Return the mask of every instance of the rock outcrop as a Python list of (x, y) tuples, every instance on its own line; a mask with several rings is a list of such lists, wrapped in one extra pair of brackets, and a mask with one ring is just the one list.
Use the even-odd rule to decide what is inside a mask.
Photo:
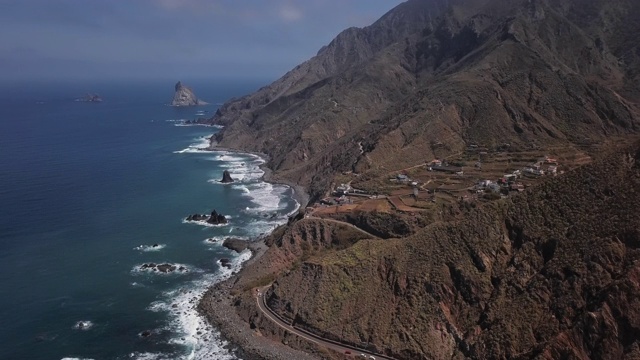
[(240, 253), (246, 249), (247, 249), (248, 245), (247, 241), (239, 239), (233, 238), (226, 238), (223, 242), (223, 246), (228, 249), (232, 250), (238, 253)]
[(219, 260), (222, 267), (230, 268), (232, 267), (231, 262), (231, 260), (227, 258), (223, 258)]
[(206, 221), (209, 217), (209, 216), (201, 214), (193, 214), (188, 216), (187, 215), (186, 221)]
[(184, 85), (179, 81), (175, 86), (175, 94), (173, 99), (170, 105), (179, 107), (188, 106), (207, 105), (208, 103), (198, 99), (192, 89)]
[(234, 180), (231, 176), (228, 170), (224, 170), (223, 172), (223, 176), (221, 181), (219, 182), (224, 183), (230, 183), (234, 182)]
[(228, 221), (224, 215), (220, 214), (215, 210), (213, 210), (210, 215), (198, 214), (194, 214), (187, 216), (186, 221), (194, 221), (192, 222), (204, 221), (210, 224), (215, 225), (220, 225), (227, 224)]
[(220, 214), (215, 210), (213, 210), (206, 222), (210, 224), (217, 225), (227, 224), (228, 221), (224, 215)]

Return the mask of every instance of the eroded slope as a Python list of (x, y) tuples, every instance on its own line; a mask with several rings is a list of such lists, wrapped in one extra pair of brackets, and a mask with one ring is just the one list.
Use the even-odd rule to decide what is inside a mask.
[(346, 250), (313, 257), (278, 279), (267, 295), (271, 307), (300, 326), (326, 337), (345, 340), (357, 345), (370, 344), (378, 350), (402, 359), (459, 358), (574, 358), (631, 359), (640, 354), (640, 148), (639, 144), (632, 148), (616, 152), (598, 161), (513, 198), (481, 207), (459, 222), (433, 224), (410, 238), (395, 240), (361, 240)]

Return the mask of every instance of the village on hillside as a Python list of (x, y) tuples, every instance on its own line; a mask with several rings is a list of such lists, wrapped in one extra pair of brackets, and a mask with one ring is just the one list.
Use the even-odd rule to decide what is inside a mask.
[(407, 213), (429, 211), (443, 205), (458, 202), (487, 202), (507, 197), (520, 192), (548, 177), (560, 175), (566, 171), (592, 161), (584, 152), (571, 148), (550, 149), (546, 152), (538, 151), (516, 152), (494, 151), (475, 145), (470, 145), (464, 153), (454, 158), (431, 159), (412, 167), (395, 171), (374, 180), (361, 181), (359, 175), (351, 172), (342, 174), (330, 194), (317, 203), (309, 206), (305, 211), (306, 216), (320, 216), (353, 211), (352, 210), (389, 212), (393, 210)]

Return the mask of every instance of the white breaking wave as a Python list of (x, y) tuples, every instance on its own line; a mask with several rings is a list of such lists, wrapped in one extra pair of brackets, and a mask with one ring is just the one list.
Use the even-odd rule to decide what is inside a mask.
[[(167, 327), (159, 330), (166, 330), (175, 335), (169, 340), (170, 344), (182, 346), (186, 349), (186, 354), (181, 356), (156, 353), (134, 353), (130, 358), (138, 360), (160, 360), (169, 359), (192, 360), (209, 359), (232, 360), (236, 358), (226, 349), (227, 343), (220, 338), (220, 333), (207, 322), (197, 311), (197, 306), (204, 293), (213, 284), (227, 279), (235, 272), (239, 271), (243, 263), (251, 258), (251, 252), (246, 250), (235, 257), (230, 256), (230, 267), (222, 266), (218, 260), (219, 270), (214, 274), (202, 272), (197, 278), (178, 289), (166, 292), (156, 301), (149, 304), (147, 311), (168, 313), (169, 321)], [(192, 144), (189, 148), (175, 153), (200, 153), (207, 151), (211, 154), (207, 159), (216, 163), (216, 167), (226, 169), (235, 181), (230, 185), (231, 189), (237, 190), (251, 202), (242, 212), (250, 216), (242, 216), (231, 224), (215, 225), (209, 224), (205, 221), (188, 222), (184, 218), (182, 222), (209, 227), (219, 227), (229, 225), (229, 233), (236, 231), (241, 234), (240, 238), (248, 239), (271, 232), (274, 228), (287, 222), (289, 214), (281, 214), (291, 202), (281, 200), (288, 190), (288, 186), (268, 183), (263, 181), (264, 172), (260, 167), (266, 161), (257, 155), (215, 150), (208, 151), (209, 143), (203, 144), (201, 137), (198, 144)], [(232, 235), (224, 235), (222, 229), (216, 231), (202, 242), (211, 250), (217, 251), (225, 238)], [(208, 181), (219, 185), (219, 173), (216, 178)], [(296, 203), (296, 209), (290, 214), (295, 213), (300, 206)]]
[(245, 194), (250, 194), (250, 192), (249, 188), (245, 185), (233, 185), (232, 188), (238, 190), (239, 190)]
[(154, 244), (152, 245), (141, 245), (134, 248), (134, 250), (136, 250), (146, 252), (154, 252), (159, 251), (165, 248), (167, 246), (164, 244)]
[[(192, 272), (202, 272), (202, 270), (184, 264), (164, 262), (159, 262), (157, 263), (147, 263), (134, 266), (134, 267), (131, 271), (132, 274), (148, 273), (162, 275), (182, 274), (186, 274)], [(175, 270), (164, 272), (161, 271), (156, 267), (160, 265), (168, 265), (175, 266)], [(155, 266), (148, 266), (153, 265)]]
[[(221, 162), (218, 166), (227, 170), (236, 183), (244, 183), (255, 182), (262, 178), (264, 171), (259, 167), (265, 162), (254, 155), (247, 154), (243, 157), (227, 154), (229, 153), (223, 153), (212, 159), (214, 161)], [(209, 183), (220, 183), (218, 179), (210, 179)]]
[[(239, 271), (243, 263), (251, 257), (251, 252), (246, 250), (231, 260), (229, 268), (223, 267), (215, 274), (206, 274), (201, 279), (194, 281), (185, 287), (167, 292), (163, 294), (163, 299), (150, 304), (147, 310), (155, 312), (167, 312), (170, 319), (169, 324), (166, 329), (176, 334), (169, 342), (172, 344), (184, 346), (187, 350), (187, 354), (177, 358), (183, 360), (203, 360), (208, 359), (231, 360), (237, 359), (225, 348), (227, 343), (220, 338), (220, 333), (208, 323), (206, 319), (201, 316), (197, 309), (198, 302), (209, 287), (213, 284), (227, 279), (235, 272)], [(171, 358), (164, 354), (138, 353), (134, 359), (141, 360), (151, 360), (176, 359), (175, 355)]]
[(176, 360), (175, 356), (165, 354), (153, 353), (143, 353), (136, 352), (129, 354), (128, 358), (130, 359), (139, 360)]
[(211, 237), (204, 240), (203, 242), (208, 245), (217, 244), (221, 244), (226, 237), (224, 236), (214, 236), (216, 237)]
[[(222, 130), (223, 126), (219, 125), (214, 125), (195, 123), (190, 123), (188, 124), (186, 123), (187, 119), (170, 119), (164, 121), (168, 122), (173, 123), (174, 126), (179, 127), (204, 126), (217, 128)], [(200, 114), (196, 113), (195, 116), (201, 116), (206, 114)]]
[[(189, 224), (193, 224), (208, 227), (221, 227), (228, 226), (229, 224), (229, 222), (228, 222), (224, 224), (211, 224), (204, 220), (198, 221), (187, 221), (185, 218), (184, 220), (183, 218), (182, 223)], [(225, 216), (229, 221), (230, 217), (229, 216)]]
[(209, 151), (210, 139), (212, 135), (202, 136), (194, 140), (197, 142), (190, 144), (187, 148), (173, 152), (177, 154), (192, 153), (200, 153)]
[(83, 321), (79, 321), (74, 324), (73, 329), (78, 330), (87, 331), (91, 329), (94, 325), (94, 323), (88, 320), (81, 320)]
[(203, 241), (204, 244), (209, 246), (210, 248), (211, 249), (216, 248), (222, 245), (225, 239), (231, 237), (235, 239), (243, 240), (248, 242), (251, 241), (251, 238), (244, 236), (213, 236), (215, 237), (211, 237), (204, 240)]
[(284, 209), (283, 204), (281, 200), (284, 193), (287, 189), (285, 186), (275, 185), (265, 182), (262, 182), (251, 185), (249, 195), (253, 203), (257, 205), (257, 207), (252, 209), (260, 212), (271, 212)]

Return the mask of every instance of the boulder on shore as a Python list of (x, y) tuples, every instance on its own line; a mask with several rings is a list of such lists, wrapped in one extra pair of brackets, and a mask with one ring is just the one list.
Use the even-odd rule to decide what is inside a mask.
[(231, 268), (231, 260), (227, 258), (223, 258), (221, 259), (220, 260), (221, 266), (228, 268)]
[(234, 182), (234, 180), (231, 176), (228, 170), (224, 170), (223, 172), (223, 176), (221, 182), (222, 183), (230, 183)]
[(234, 251), (238, 253), (240, 253), (246, 249), (247, 249), (248, 245), (246, 241), (240, 239), (232, 238), (226, 238), (223, 243), (222, 245), (226, 248)]

